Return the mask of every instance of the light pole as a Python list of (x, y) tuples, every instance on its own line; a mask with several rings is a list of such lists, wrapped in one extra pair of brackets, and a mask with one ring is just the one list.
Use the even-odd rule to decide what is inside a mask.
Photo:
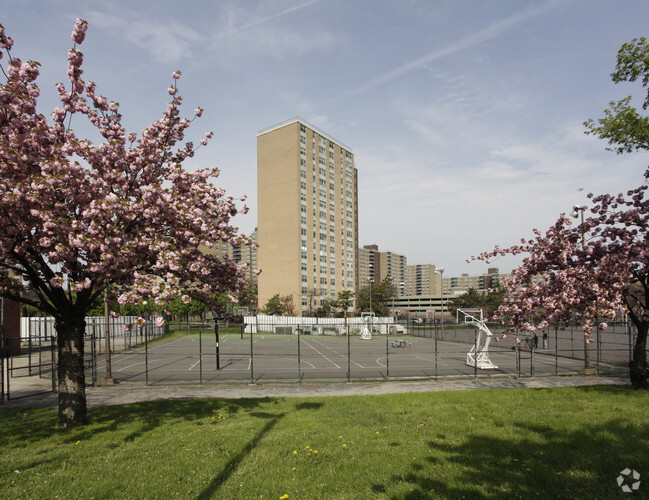
[(444, 268), (436, 269), (435, 273), (440, 275), (440, 288), (441, 320), (441, 340), (445, 340), (444, 333), (444, 314), (443, 291), (443, 278)]
[[(574, 218), (578, 218), (581, 213), (581, 230), (582, 250), (585, 250), (584, 218), (584, 211), (586, 207), (578, 205), (574, 205), (572, 211), (570, 215)], [(584, 334), (584, 365), (583, 374), (592, 374), (589, 361), (588, 338)]]

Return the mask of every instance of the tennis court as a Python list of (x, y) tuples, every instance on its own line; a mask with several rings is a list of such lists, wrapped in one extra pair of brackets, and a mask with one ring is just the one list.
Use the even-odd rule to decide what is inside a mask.
[[(358, 336), (292, 335), (264, 334), (220, 335), (217, 355), (215, 334), (206, 333), (192, 334), (132, 349), (112, 356), (112, 376), (123, 382), (145, 382), (151, 384), (178, 383), (217, 383), (229, 381), (310, 380), (378, 380), (396, 378), (478, 377), (499, 375), (524, 376), (577, 373), (584, 361), (556, 356), (552, 352), (515, 350), (493, 347), (490, 352), (491, 361), (499, 368), (488, 370), (480, 370), (466, 364), (467, 353), (471, 346), (464, 343), (405, 335), (374, 336), (366, 341)], [(101, 376), (101, 363), (98, 367)]]

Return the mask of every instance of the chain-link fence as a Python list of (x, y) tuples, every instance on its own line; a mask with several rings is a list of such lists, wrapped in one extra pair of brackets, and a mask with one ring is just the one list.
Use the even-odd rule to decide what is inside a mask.
[[(454, 377), (488, 377), (499, 376), (522, 377), (577, 374), (582, 372), (610, 375), (624, 375), (635, 336), (633, 329), (626, 324), (611, 325), (607, 330), (595, 332), (593, 344), (585, 344), (583, 332), (576, 327), (539, 332), (538, 337), (508, 334), (504, 339), (500, 327), (492, 326), (493, 337), (486, 353), (495, 368), (483, 369), (470, 363), (469, 351), (478, 348), (478, 331), (466, 325), (442, 325), (372, 320), (364, 322), (351, 323), (279, 321), (265, 323), (249, 316), (245, 325), (199, 323), (170, 325), (168, 336), (155, 342), (148, 341), (114, 354), (111, 361), (111, 376), (120, 381), (152, 384), (284, 381), (348, 381), (402, 379), (430, 379)], [(105, 372), (99, 357), (96, 371), (102, 376)], [(584, 359), (584, 345), (589, 356), (588, 367)]]
[[(592, 373), (604, 375), (626, 375), (637, 333), (630, 324), (620, 322), (593, 333), (591, 344), (586, 343), (582, 328), (575, 325), (566, 329), (552, 328), (534, 334), (504, 334), (501, 325), (488, 325), (493, 335), (486, 351), (483, 337), (470, 325), (396, 322), (391, 318), (359, 318), (352, 321), (327, 319), (275, 318), (248, 316), (243, 324), (216, 322), (177, 323), (158, 327), (154, 318), (148, 318), (144, 324), (137, 325), (134, 318), (111, 318), (107, 336), (104, 318), (87, 318), (85, 341), (86, 380), (88, 385), (100, 384), (107, 376), (120, 383), (173, 384), (253, 383), (273, 381), (289, 382), (399, 380), (452, 378), (527, 377)], [(8, 345), (2, 345), (2, 398), (17, 398), (36, 393), (56, 390), (56, 352), (55, 335), (52, 318), (33, 318), (27, 326), (20, 341), (19, 355), (8, 356)], [(482, 369), (475, 359), (489, 359), (489, 369)]]

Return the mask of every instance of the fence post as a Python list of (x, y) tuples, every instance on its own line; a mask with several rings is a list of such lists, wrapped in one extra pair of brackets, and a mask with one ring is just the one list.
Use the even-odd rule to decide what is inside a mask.
[[(388, 379), (390, 377), (389, 366), (389, 325), (385, 325), (387, 326), (386, 333), (386, 375)], [(379, 327), (380, 329), (380, 324)]]
[[(250, 366), (251, 380), (251, 384), (254, 384), (254, 364), (253, 343), (253, 330), (251, 325), (250, 340)], [(256, 329), (258, 332), (258, 320), (256, 314), (255, 316), (255, 321)]]
[(202, 353), (202, 323), (199, 329), (199, 373), (200, 385), (203, 385), (203, 380), (202, 376), (203, 374)]
[[(0, 404), (4, 404), (5, 392), (4, 386), (5, 374), (5, 336), (0, 334)], [(4, 327), (0, 325), (0, 328), (4, 328)]]
[(534, 378), (535, 374), (535, 348), (533, 344), (530, 350), (530, 377)]
[[(348, 366), (347, 375), (348, 383), (351, 383), (351, 359), (350, 338), (350, 329), (348, 324), (346, 324), (347, 342), (347, 356)], [(345, 318), (345, 323), (346, 321), (346, 316)]]
[(478, 361), (477, 340), (478, 329), (474, 326), (474, 379), (478, 379), (478, 366), (477, 368)]
[(437, 324), (435, 324), (434, 331), (434, 348), (435, 370), (435, 378), (437, 381), (438, 377), (438, 335)]
[(600, 373), (601, 350), (601, 340), (600, 335), (599, 320), (596, 319), (597, 324), (596, 329), (596, 368), (597, 374), (599, 377)]
[(558, 326), (559, 325), (555, 324), (555, 375), (558, 375)]
[(43, 338), (47, 338), (47, 319), (44, 325), (43, 334), (39, 337), (38, 348), (38, 374), (39, 378), (42, 378), (42, 363), (43, 365), (42, 356), (42, 350)]
[(297, 330), (298, 334), (297, 343), (298, 365), (298, 380), (301, 384), (302, 381), (301, 366), (301, 359), (300, 338), (300, 332), (301, 330), (299, 325), (298, 324)]
[(57, 363), (55, 359), (56, 351), (57, 353), (55, 338), (53, 335), (50, 340), (51, 345), (50, 350), (51, 348), (51, 368), (52, 392), (57, 392)]
[[(144, 333), (145, 353), (145, 385), (149, 386), (148, 371), (148, 338), (146, 329), (144, 329)], [(141, 326), (140, 329), (142, 330)]]

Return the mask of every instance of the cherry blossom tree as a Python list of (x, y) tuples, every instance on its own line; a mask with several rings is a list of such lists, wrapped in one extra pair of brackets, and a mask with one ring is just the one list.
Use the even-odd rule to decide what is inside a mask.
[[(61, 106), (52, 111), (50, 119), (37, 112), (39, 62), (21, 60), (11, 55), (13, 43), (0, 25), (0, 57), (8, 56), (1, 67), (6, 81), (0, 86), (0, 295), (33, 306), (54, 317), (58, 349), (58, 372), (59, 424), (68, 427), (87, 424), (84, 371), (83, 367), (85, 316), (92, 303), (109, 287), (123, 305), (149, 298), (161, 306), (180, 294), (188, 302), (192, 297), (217, 310), (220, 306), (217, 296), (226, 294), (233, 301), (245, 283), (245, 266), (207, 251), (218, 239), (236, 245), (252, 245), (252, 241), (231, 225), (231, 217), (248, 210), (210, 182), (219, 175), (217, 169), (187, 171), (182, 164), (213, 136), (209, 131), (197, 144), (183, 142), (190, 123), (203, 112), (197, 107), (191, 120), (180, 116), (182, 100), (177, 87), (180, 72), (173, 73), (173, 85), (167, 90), (171, 98), (162, 117), (137, 134), (125, 131), (119, 105), (98, 93), (96, 84), (83, 79), (83, 54), (78, 49), (85, 37), (88, 23), (77, 19), (72, 35), (74, 44), (68, 55), (68, 84), (57, 84)], [(101, 138), (96, 143), (76, 136), (72, 126), (74, 119), (88, 121)]]
[[(575, 208), (591, 214), (575, 227), (565, 214), (544, 234), (535, 229), (535, 238), (507, 248), (497, 248), (476, 258), (487, 262), (502, 254), (529, 254), (505, 284), (507, 295), (495, 316), (513, 327), (531, 331), (546, 327), (551, 323), (565, 324), (574, 319), (582, 322), (587, 344), (592, 342), (593, 328), (605, 329), (618, 312), (626, 312), (638, 331), (630, 368), (630, 380), (634, 388), (649, 389), (646, 353), (649, 327), (649, 201), (646, 196), (649, 172), (646, 168), (643, 183), (637, 188), (618, 194), (588, 195), (592, 206)], [(630, 104), (631, 96), (616, 102), (611, 102), (602, 119), (585, 121), (587, 132), (608, 141), (610, 150), (619, 154), (649, 150), (649, 118), (642, 116)], [(615, 83), (641, 81), (647, 95), (643, 104), (643, 110), (649, 107), (649, 45), (644, 37), (623, 44), (618, 52), (616, 70), (611, 76)]]
[(605, 329), (608, 321), (614, 319), (618, 312), (626, 312), (638, 331), (630, 369), (631, 384), (636, 388), (649, 388), (647, 381), (646, 341), (649, 328), (649, 202), (646, 198), (647, 182), (636, 189), (616, 195), (589, 196), (592, 202), (590, 216), (577, 226), (563, 213), (558, 220), (545, 234), (534, 229), (536, 237), (508, 248), (497, 248), (473, 258), (490, 262), (493, 258), (509, 254), (529, 254), (504, 283), (507, 293), (494, 317), (515, 328), (530, 331), (546, 328), (552, 323), (567, 325), (569, 321), (576, 320), (583, 324), (587, 343), (592, 343), (593, 328)]

